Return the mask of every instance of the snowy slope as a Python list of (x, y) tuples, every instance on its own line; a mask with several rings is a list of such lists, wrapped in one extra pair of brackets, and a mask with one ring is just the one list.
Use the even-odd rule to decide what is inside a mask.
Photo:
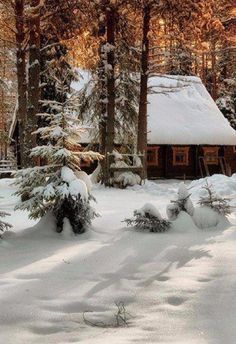
[(150, 78), (149, 85), (152, 92), (148, 97), (148, 125), (149, 131), (148, 142), (151, 144), (191, 144), (230, 145), (236, 145), (236, 132), (229, 124), (222, 114), (198, 77), (178, 76), (162, 76)]
[[(105, 189), (99, 186), (94, 187), (93, 192), (98, 202), (95, 206), (102, 216), (95, 221), (92, 230), (76, 238), (71, 236), (69, 232), (62, 235), (54, 233), (50, 218), (45, 219), (33, 228), (23, 229), (35, 225), (27, 219), (27, 214), (12, 211), (17, 199), (11, 196), (13, 190), (9, 180), (0, 180), (0, 195), (5, 197), (0, 200), (0, 208), (12, 212), (10, 221), (14, 226), (15, 232), (8, 232), (0, 243), (0, 343), (15, 344), (50, 344), (67, 343), (104, 344), (108, 343), (121, 344), (128, 343), (231, 344), (235, 343), (236, 330), (235, 326), (236, 310), (236, 252), (235, 245), (236, 233), (234, 225), (224, 231), (203, 231), (188, 227), (182, 232), (169, 232), (160, 234), (142, 233), (125, 228), (121, 221), (132, 215), (133, 210), (141, 207), (147, 202), (154, 204), (165, 217), (165, 206), (177, 191), (179, 181), (149, 182), (145, 185), (123, 190)], [(106, 323), (112, 323), (116, 309), (115, 302), (123, 301), (128, 312), (133, 316), (127, 328), (99, 328), (86, 325), (83, 320), (83, 312), (87, 311), (86, 318), (90, 320), (96, 319)], [(209, 178), (220, 193), (225, 193), (232, 198), (232, 204), (236, 205), (236, 174), (231, 178), (219, 175)], [(200, 194), (199, 187), (204, 184), (204, 180), (191, 182), (191, 192), (195, 204)], [(231, 217), (231, 221), (236, 223), (236, 212)]]

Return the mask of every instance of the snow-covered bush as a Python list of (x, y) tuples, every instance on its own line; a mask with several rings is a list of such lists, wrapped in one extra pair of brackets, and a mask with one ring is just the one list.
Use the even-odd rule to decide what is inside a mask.
[(203, 188), (206, 192), (206, 195), (200, 197), (199, 204), (202, 207), (207, 207), (212, 209), (218, 213), (224, 216), (228, 216), (231, 212), (231, 208), (229, 204), (229, 200), (216, 194), (217, 193), (213, 190), (212, 185), (209, 185), (207, 181), (206, 184)]
[(91, 151), (82, 151), (81, 147), (78, 143), (80, 140), (80, 135), (83, 130), (79, 128), (78, 123), (77, 116), (75, 112), (76, 102), (76, 95), (67, 96), (69, 91), (65, 83), (57, 77), (55, 75), (55, 79), (58, 83), (57, 87), (61, 93), (61, 101), (47, 101), (47, 109), (51, 108), (50, 113), (44, 113), (40, 114), (47, 126), (39, 128), (34, 134), (39, 135), (42, 143), (44, 143), (32, 149), (31, 154), (32, 160), (36, 158), (44, 162), (44, 166), (38, 166), (22, 170), (16, 173), (16, 183), (18, 190), (16, 194), (22, 197), (22, 202), (16, 207), (17, 209), (28, 210), (31, 218), (41, 218), (50, 211), (55, 215), (57, 222), (57, 227), (58, 233), (62, 231), (64, 218), (68, 218), (74, 232), (79, 233), (83, 232), (96, 215), (94, 211), (89, 204), (89, 198), (90, 188), (88, 180), (84, 181), (85, 176), (76, 177), (75, 172), (80, 169), (80, 163), (81, 159), (91, 161), (102, 158), (101, 154)]
[(140, 210), (136, 210), (134, 211), (133, 218), (125, 220), (126, 224), (140, 230), (147, 230), (151, 232), (163, 232), (167, 231), (170, 227), (170, 222), (162, 218), (162, 217), (158, 210), (151, 204), (147, 203)]
[(130, 172), (124, 172), (120, 174), (119, 175), (115, 180), (114, 183), (117, 184), (115, 183), (119, 184), (120, 187), (126, 188), (128, 186), (133, 186), (141, 183), (141, 177), (137, 174)]
[(188, 190), (184, 183), (181, 183), (178, 190), (177, 199), (170, 202), (172, 203), (168, 205), (166, 210), (167, 214), (169, 220), (175, 220), (180, 212), (183, 211), (187, 212), (190, 216), (192, 216), (194, 212), (194, 207), (192, 202), (190, 198), (191, 195)]
[[(139, 184), (141, 184), (141, 177), (136, 173), (127, 170), (127, 171), (123, 172), (119, 172), (119, 171), (114, 172), (114, 176), (111, 182), (112, 185), (117, 186), (121, 188), (125, 188), (128, 186), (133, 186)], [(114, 158), (114, 163), (111, 164), (111, 167), (122, 168), (129, 168), (131, 163), (127, 156), (127, 161), (124, 161), (124, 157), (118, 152), (114, 150), (112, 154)], [(142, 165), (141, 159), (136, 155), (134, 155), (133, 158), (133, 166), (137, 167), (141, 167)]]
[(12, 227), (12, 225), (8, 223), (1, 220), (1, 218), (11, 215), (5, 212), (1, 211), (0, 212), (0, 237), (1, 239), (1, 234), (6, 230), (7, 230)]

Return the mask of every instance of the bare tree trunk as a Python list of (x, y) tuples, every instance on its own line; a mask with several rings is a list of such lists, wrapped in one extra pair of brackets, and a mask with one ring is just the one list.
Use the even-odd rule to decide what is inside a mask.
[(215, 101), (217, 98), (217, 81), (216, 64), (216, 57), (215, 46), (215, 42), (212, 42), (211, 50), (212, 50), (211, 54), (212, 70), (212, 96)]
[[(31, 134), (36, 130), (37, 126), (37, 118), (36, 116), (39, 110), (40, 89), (39, 85), (40, 81), (40, 11), (33, 15), (29, 15), (29, 60), (28, 83), (28, 96), (27, 119), (27, 128), (26, 132), (27, 146), (28, 155), (31, 149), (36, 146), (36, 136)], [(34, 8), (40, 4), (40, 0), (31, 0), (31, 8)], [(27, 165), (29, 166), (33, 165), (32, 159), (28, 158), (27, 161)]]
[(106, 148), (106, 152), (112, 153), (114, 147), (115, 123), (115, 78), (114, 74), (115, 60), (114, 50), (115, 46), (115, 10), (111, 7), (106, 9), (107, 31), (107, 46), (108, 44), (107, 62), (109, 67), (109, 71), (107, 71), (107, 133)]
[[(145, 153), (147, 148), (147, 104), (148, 82), (148, 73), (149, 51), (149, 40), (148, 35), (150, 28), (150, 6), (146, 4), (143, 8), (143, 31), (142, 44), (141, 67), (140, 92), (139, 108), (138, 121), (138, 129), (137, 148), (138, 153)], [(144, 159), (145, 163), (146, 164), (146, 159)], [(146, 165), (144, 170), (146, 171)]]
[(20, 156), (20, 167), (22, 168), (26, 166), (26, 158), (27, 154), (25, 150), (25, 130), (27, 111), (27, 92), (26, 69), (26, 55), (24, 47), (25, 34), (24, 15), (24, 0), (15, 0), (15, 6), (14, 11), (15, 9), (16, 31), (16, 38), (17, 54), (16, 58), (17, 76), (18, 98), (17, 120), (19, 126)]

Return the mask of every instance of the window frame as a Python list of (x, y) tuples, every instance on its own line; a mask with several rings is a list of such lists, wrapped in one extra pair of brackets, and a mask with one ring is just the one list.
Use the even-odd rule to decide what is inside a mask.
[[(204, 147), (203, 148), (203, 152), (204, 158), (207, 164), (210, 165), (218, 165), (219, 163), (219, 151), (220, 147), (216, 146), (210, 146), (212, 147), (206, 146)], [(216, 158), (213, 160), (207, 160), (207, 158), (206, 154), (210, 152), (211, 153), (215, 153), (217, 154), (211, 156), (214, 157)]]
[[(161, 147), (157, 146), (153, 146), (151, 147), (147, 147), (147, 166), (158, 166), (159, 164), (159, 148)], [(148, 151), (151, 151), (155, 153), (154, 159), (153, 160), (149, 162), (148, 159)]]
[[(179, 146), (175, 147), (172, 147), (173, 155), (173, 161), (172, 159), (173, 166), (189, 166), (189, 151), (190, 147), (186, 147)], [(185, 158), (184, 161), (177, 161), (176, 158), (178, 153), (184, 154), (185, 155), (184, 158)]]

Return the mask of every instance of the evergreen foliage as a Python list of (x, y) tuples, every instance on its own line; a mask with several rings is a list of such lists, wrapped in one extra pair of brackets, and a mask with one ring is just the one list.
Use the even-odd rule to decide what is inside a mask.
[(5, 213), (7, 212), (0, 211), (0, 238), (1, 236), (1, 231), (2, 233), (6, 230), (7, 230), (12, 227), (12, 225), (8, 223), (1, 220), (1, 218), (3, 218), (10, 215), (11, 214)]
[(69, 94), (70, 90), (67, 83), (67, 74), (62, 73), (56, 68), (50, 71), (50, 76), (54, 81), (57, 89), (57, 93), (62, 95), (55, 100), (46, 100), (42, 103), (48, 111), (40, 114), (39, 115), (45, 126), (38, 128), (33, 135), (39, 135), (41, 144), (31, 150), (31, 158), (41, 162), (42, 166), (38, 166), (20, 171), (16, 173), (16, 184), (18, 187), (17, 195), (21, 196), (22, 202), (15, 208), (29, 211), (31, 218), (40, 218), (50, 211), (54, 214), (57, 220), (58, 231), (62, 231), (63, 219), (67, 216), (75, 233), (82, 233), (91, 222), (96, 215), (89, 203), (89, 197), (86, 185), (83, 181), (77, 178), (74, 172), (80, 169), (80, 165), (81, 159), (88, 161), (98, 160), (102, 158), (101, 154), (91, 151), (82, 151), (79, 141), (83, 131), (78, 125), (77, 114), (75, 110), (78, 101), (77, 94)]
[(220, 214), (224, 216), (226, 216), (230, 214), (231, 212), (231, 208), (229, 204), (229, 200), (226, 198), (224, 198), (216, 194), (212, 188), (212, 186), (208, 184), (208, 182), (207, 181), (205, 186), (203, 186), (204, 191), (205, 189), (207, 193), (207, 195), (205, 196), (201, 196), (199, 202), (198, 202), (200, 206), (204, 207), (208, 207), (214, 210)]
[(131, 226), (137, 229), (152, 232), (163, 232), (167, 231), (170, 227), (170, 222), (167, 220), (163, 219), (155, 207), (151, 205), (145, 205), (142, 209), (138, 210), (135, 210), (133, 214), (133, 218), (129, 219), (125, 219), (124, 223), (125, 222), (127, 226)]
[(236, 71), (235, 74), (230, 78), (225, 79), (221, 84), (221, 94), (219, 98), (218, 98), (216, 102), (219, 108), (223, 114), (227, 119), (232, 127), (236, 130)]
[(189, 194), (188, 190), (184, 184), (185, 183), (181, 183), (179, 187), (177, 198), (176, 200), (172, 200), (170, 204), (167, 207), (167, 214), (169, 219), (171, 220), (175, 220), (181, 211), (185, 211), (186, 212), (191, 216), (193, 215), (194, 209), (193, 204), (190, 198), (191, 194)]

